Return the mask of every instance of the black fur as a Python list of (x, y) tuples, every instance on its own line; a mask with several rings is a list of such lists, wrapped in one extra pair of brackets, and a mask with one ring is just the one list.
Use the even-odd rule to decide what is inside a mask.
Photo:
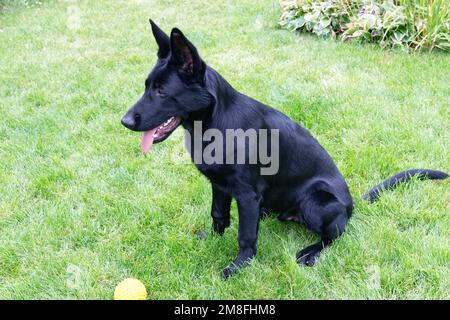
[[(210, 180), (212, 187), (212, 210), (213, 230), (221, 235), (230, 224), (230, 205), (233, 198), (237, 201), (239, 219), (238, 240), (239, 250), (236, 258), (223, 271), (223, 276), (228, 277), (255, 256), (257, 249), (258, 227), (261, 216), (268, 212), (279, 213), (279, 219), (283, 221), (295, 221), (304, 224), (307, 228), (320, 235), (321, 241), (300, 251), (296, 259), (300, 264), (313, 265), (322, 249), (343, 233), (353, 210), (353, 202), (346, 183), (330, 156), (312, 136), (309, 132), (280, 112), (253, 99), (237, 91), (214, 70), (205, 64), (198, 54), (196, 49), (177, 28), (173, 29), (169, 38), (151, 21), (152, 30), (159, 47), (157, 62), (146, 81), (146, 88), (143, 95), (122, 119), (122, 124), (135, 131), (146, 131), (156, 127), (172, 116), (181, 117), (181, 125), (192, 134), (194, 121), (201, 121), (204, 129), (215, 128), (224, 133), (226, 129), (279, 129), (279, 141), (280, 161), (278, 174), (266, 176), (260, 174), (260, 165), (197, 164), (198, 169)], [(386, 189), (413, 173), (409, 171), (383, 184)], [(365, 196), (371, 201), (377, 197), (381, 187), (377, 186)], [(436, 175), (431, 171), (420, 171), (423, 177), (445, 177)]]
[(394, 189), (399, 183), (408, 181), (415, 176), (420, 180), (429, 179), (444, 179), (448, 178), (448, 174), (440, 171), (427, 169), (412, 169), (410, 170), (403, 171), (395, 175), (390, 177), (374, 187), (367, 192), (363, 195), (363, 199), (370, 202), (377, 200), (383, 190)]

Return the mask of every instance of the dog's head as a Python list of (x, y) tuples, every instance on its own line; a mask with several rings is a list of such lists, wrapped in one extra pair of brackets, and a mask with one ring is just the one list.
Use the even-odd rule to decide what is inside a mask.
[(186, 119), (193, 113), (211, 106), (214, 102), (214, 98), (205, 87), (205, 77), (206, 65), (200, 57), (196, 49), (178, 28), (173, 28), (169, 38), (154, 22), (150, 20), (153, 34), (158, 46), (157, 61), (147, 78), (145, 82), (145, 91), (141, 97), (128, 111), (123, 117), (121, 121), (124, 126), (134, 131), (144, 131), (141, 141), (141, 149), (146, 155), (153, 144), (164, 140)]

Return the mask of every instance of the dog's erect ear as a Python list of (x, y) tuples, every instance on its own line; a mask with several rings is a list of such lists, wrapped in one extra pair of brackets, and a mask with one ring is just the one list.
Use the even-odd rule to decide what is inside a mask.
[(164, 58), (168, 56), (170, 52), (170, 40), (167, 34), (166, 34), (150, 19), (149, 18), (150, 25), (151, 23), (152, 32), (157, 43), (159, 48), (157, 54), (159, 58)]
[(179, 29), (175, 28), (171, 31), (170, 41), (171, 51), (171, 62), (174, 63), (178, 70), (182, 75), (190, 76), (194, 78), (201, 79), (203, 75), (205, 68), (204, 62), (201, 59), (196, 49), (190, 42), (183, 34)]

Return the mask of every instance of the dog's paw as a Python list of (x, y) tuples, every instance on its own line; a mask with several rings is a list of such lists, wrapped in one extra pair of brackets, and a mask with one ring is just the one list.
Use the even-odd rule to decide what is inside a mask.
[(226, 268), (222, 270), (222, 277), (225, 281), (226, 280), (233, 275), (237, 274), (241, 269), (244, 265), (245, 264), (237, 265), (233, 262), (226, 267)]
[(239, 272), (240, 267), (237, 266), (233, 263), (230, 264), (230, 265), (223, 269), (222, 274), (223, 279), (227, 280), (229, 277)]
[(297, 259), (296, 259), (298, 264), (301, 265), (309, 266), (309, 267), (313, 266), (315, 262), (320, 255), (320, 250), (315, 250), (308, 247), (300, 251), (297, 255)]
[(225, 231), (225, 229), (229, 227), (230, 226), (230, 222), (223, 222), (222, 220), (214, 219), (213, 220), (212, 228), (214, 232), (215, 233), (219, 235), (223, 235)]
[(238, 252), (238, 257), (229, 264), (222, 272), (224, 279), (228, 278), (232, 275), (236, 273), (243, 267), (249, 264), (252, 260), (255, 255), (255, 254), (254, 250), (250, 249), (242, 251)]

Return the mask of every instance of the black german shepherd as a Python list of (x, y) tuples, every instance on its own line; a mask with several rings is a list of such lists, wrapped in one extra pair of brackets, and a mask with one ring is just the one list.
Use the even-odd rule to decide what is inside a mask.
[[(309, 132), (280, 112), (238, 92), (215, 71), (202, 60), (196, 49), (178, 28), (173, 28), (169, 37), (150, 19), (153, 34), (159, 47), (156, 64), (146, 79), (144, 95), (129, 110), (122, 119), (122, 124), (131, 130), (144, 132), (141, 143), (142, 152), (147, 153), (153, 144), (163, 141), (181, 124), (191, 135), (187, 142), (193, 144), (194, 121), (201, 121), (203, 131), (214, 128), (225, 134), (225, 129), (279, 129), (279, 171), (273, 175), (260, 175), (260, 165), (242, 164), (196, 164), (199, 170), (212, 182), (212, 210), (213, 230), (221, 235), (230, 224), (230, 205), (233, 197), (237, 202), (239, 217), (238, 239), (239, 249), (237, 257), (223, 271), (223, 276), (228, 277), (256, 255), (259, 221), (264, 212), (277, 212), (281, 221), (294, 221), (302, 223), (309, 229), (321, 236), (321, 241), (305, 248), (297, 254), (297, 263), (312, 266), (324, 247), (342, 234), (352, 213), (353, 203), (347, 184), (331, 158)], [(374, 201), (382, 190), (390, 188), (414, 175), (420, 178), (443, 179), (449, 177), (446, 173), (434, 170), (418, 169), (404, 171), (388, 179), (364, 195), (365, 200)], [(209, 143), (203, 142), (203, 148)]]

